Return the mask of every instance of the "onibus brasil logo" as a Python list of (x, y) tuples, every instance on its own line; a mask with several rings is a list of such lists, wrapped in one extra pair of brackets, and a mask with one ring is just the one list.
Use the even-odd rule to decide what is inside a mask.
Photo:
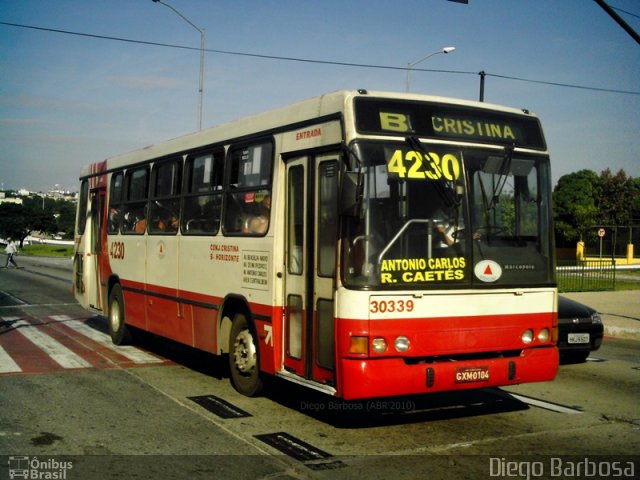
[(41, 460), (36, 457), (22, 456), (9, 456), (8, 462), (9, 478), (13, 479), (54, 480), (63, 480), (67, 479), (67, 471), (73, 468), (72, 462), (68, 461), (61, 461), (50, 458)]

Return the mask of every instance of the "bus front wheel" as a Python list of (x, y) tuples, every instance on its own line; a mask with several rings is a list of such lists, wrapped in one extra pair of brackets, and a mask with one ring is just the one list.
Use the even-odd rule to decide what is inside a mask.
[(132, 337), (130, 331), (125, 322), (124, 304), (122, 292), (120, 285), (115, 285), (112, 289), (109, 298), (108, 323), (109, 332), (113, 343), (116, 345), (125, 345), (131, 343)]
[(250, 328), (246, 318), (243, 314), (235, 314), (231, 328), (229, 352), (229, 361), (231, 381), (235, 389), (240, 393), (247, 396), (255, 396), (261, 391), (263, 386), (259, 371), (257, 345), (256, 339)]

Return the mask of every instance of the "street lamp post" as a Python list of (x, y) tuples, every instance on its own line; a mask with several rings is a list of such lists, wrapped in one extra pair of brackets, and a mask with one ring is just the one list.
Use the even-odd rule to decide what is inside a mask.
[(480, 89), (479, 100), (480, 102), (484, 102), (484, 98), (485, 82), (486, 73), (485, 71), (481, 71), (479, 72), (480, 80)]
[(162, 0), (151, 0), (155, 3), (159, 3), (171, 9), (179, 16), (200, 33), (200, 60), (199, 83), (198, 121), (198, 127), (200, 131), (202, 128), (203, 106), (204, 73), (204, 63), (205, 41), (205, 31), (197, 26), (190, 20), (175, 8)]
[(406, 83), (406, 92), (410, 92), (410, 74), (413, 67), (422, 62), (435, 55), (440, 54), (447, 54), (453, 52), (456, 47), (450, 46), (429, 54), (423, 57), (416, 61), (407, 64)]

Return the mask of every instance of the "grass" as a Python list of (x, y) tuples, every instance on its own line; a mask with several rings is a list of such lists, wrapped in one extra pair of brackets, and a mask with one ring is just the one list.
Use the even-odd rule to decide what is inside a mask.
[(615, 289), (616, 291), (627, 290), (640, 290), (640, 281), (633, 282), (625, 281), (616, 281)]
[(617, 291), (636, 290), (640, 290), (640, 270), (619, 270), (615, 272), (615, 283), (614, 278), (613, 271), (609, 270), (602, 275), (596, 271), (590, 271), (585, 275), (577, 274), (558, 273), (557, 278), (559, 292), (587, 291), (600, 291), (613, 290)]
[(616, 290), (640, 290), (640, 270), (624, 270), (616, 273)]
[(44, 244), (40, 245), (36, 244), (37, 245), (24, 245), (19, 254), (27, 256), (43, 256), (50, 257), (69, 258), (73, 256), (74, 247), (65, 245), (48, 245)]

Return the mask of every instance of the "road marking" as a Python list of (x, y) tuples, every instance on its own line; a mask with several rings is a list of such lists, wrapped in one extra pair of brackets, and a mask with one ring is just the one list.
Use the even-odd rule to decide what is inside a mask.
[(24, 336), (46, 353), (57, 363), (62, 367), (67, 369), (76, 368), (89, 368), (93, 366), (81, 357), (59, 342), (24, 320), (19, 320), (13, 324), (13, 328), (17, 330), (20, 334)]
[[(94, 329), (79, 320), (70, 320), (63, 323), (67, 326), (105, 347), (121, 355), (138, 364), (159, 363), (164, 361), (135, 347), (131, 346), (118, 346), (113, 344), (110, 336), (104, 333)], [(64, 317), (64, 315), (54, 316), (57, 317)]]
[(14, 307), (19, 305), (22, 306), (26, 305), (26, 302), (16, 297), (9, 293), (4, 291), (0, 291), (0, 298), (1, 298), (10, 302), (8, 305), (2, 305), (2, 307)]
[(0, 373), (10, 373), (21, 372), (22, 370), (20, 367), (4, 349), (0, 345)]
[(588, 356), (586, 360), (588, 362), (606, 362), (606, 360), (601, 358)]
[(490, 392), (502, 397), (514, 399), (527, 404), (533, 406), (558, 413), (571, 414), (579, 414), (583, 413), (581, 410), (569, 407), (559, 404), (542, 400), (536, 398), (518, 394), (498, 389), (489, 389)]

